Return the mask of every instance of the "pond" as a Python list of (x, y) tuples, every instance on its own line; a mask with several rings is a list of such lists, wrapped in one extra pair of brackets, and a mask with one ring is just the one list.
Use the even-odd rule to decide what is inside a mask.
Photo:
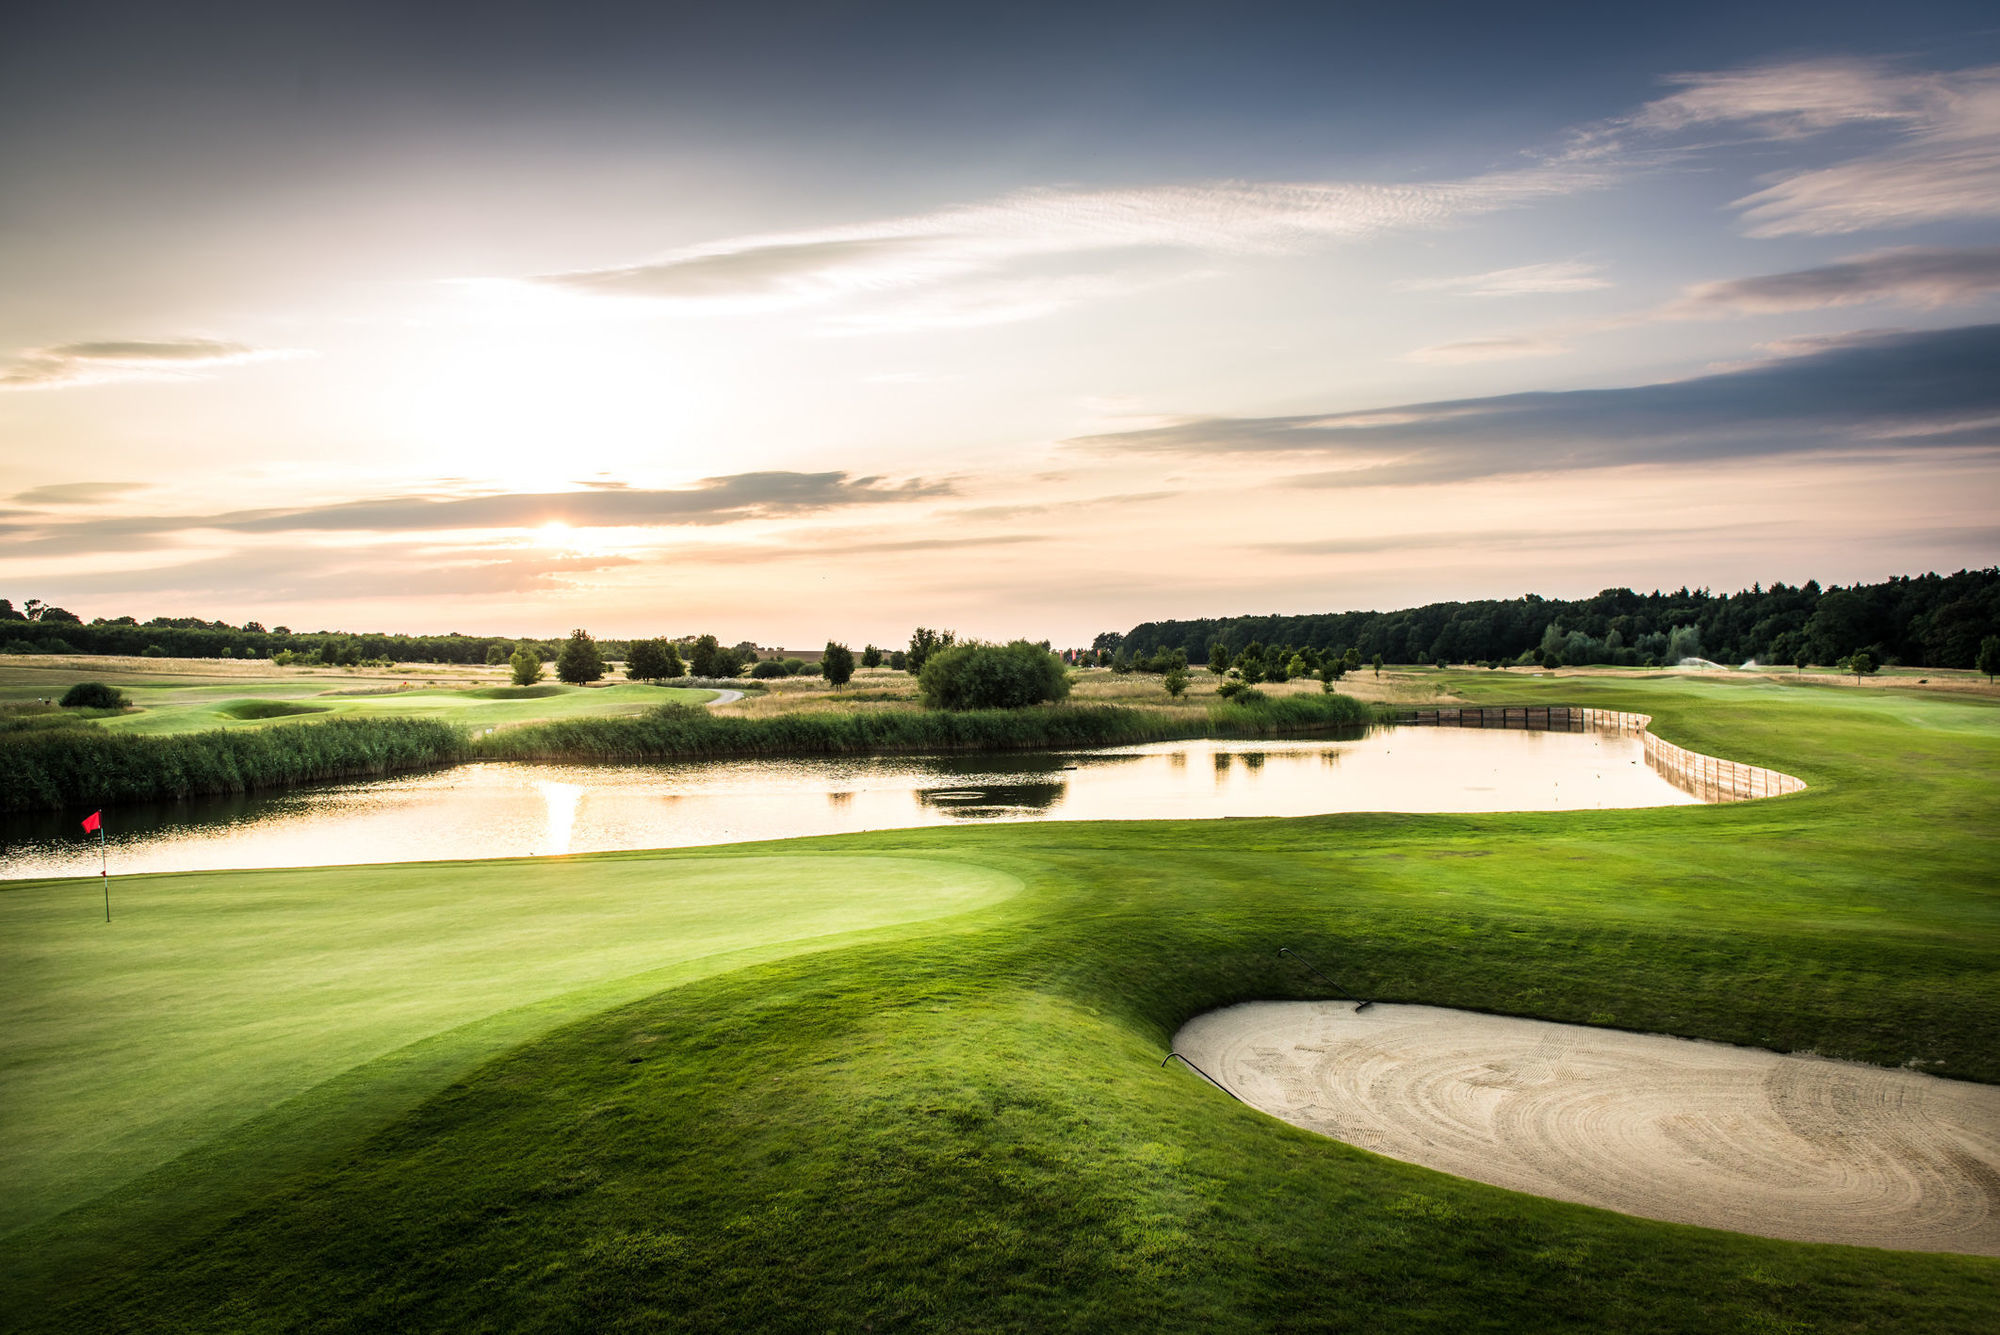
[[(1637, 733), (1385, 728), (1350, 737), (1284, 741), (1185, 741), (1059, 753), (726, 760), (640, 765), (539, 765), (492, 763), (272, 794), (113, 810), (106, 815), (108, 863), (112, 874), (538, 855), (713, 844), (871, 830), (994, 821), (1181, 819), (1305, 815), (1363, 811), (1452, 813), (1581, 810), (1690, 804), (1701, 800), (1652, 768)], [(9, 818), (0, 827), (0, 879), (97, 874), (99, 848), (67, 814)]]

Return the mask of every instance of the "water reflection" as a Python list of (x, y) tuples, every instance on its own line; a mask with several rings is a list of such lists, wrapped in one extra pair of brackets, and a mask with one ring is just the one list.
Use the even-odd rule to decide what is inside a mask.
[[(1343, 811), (1470, 812), (1672, 805), (1696, 801), (1648, 767), (1637, 735), (1411, 728), (1337, 740), (1170, 743), (1094, 751), (996, 756), (749, 760), (646, 766), (542, 766), (491, 764), (258, 797), (224, 798), (107, 813), (112, 873), (509, 856), (711, 844), (875, 829), (990, 821), (1296, 816)], [(95, 846), (84, 841), (70, 812), (0, 822), (0, 878), (96, 874)]]

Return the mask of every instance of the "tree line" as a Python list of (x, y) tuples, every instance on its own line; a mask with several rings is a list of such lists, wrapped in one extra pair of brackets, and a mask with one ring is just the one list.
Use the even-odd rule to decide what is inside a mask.
[(1255, 645), (1261, 661), (1271, 656), (1266, 646), (1343, 654), (1353, 648), (1362, 660), (1402, 663), (1590, 664), (1667, 667), (1687, 658), (1797, 666), (1845, 664), (1864, 654), (1878, 664), (1974, 669), (1988, 640), (2000, 651), (2000, 569), (1988, 568), (1941, 576), (1934, 573), (1842, 587), (1759, 585), (1729, 595), (1689, 589), (1643, 594), (1619, 587), (1579, 601), (1541, 598), (1437, 603), (1398, 611), (1253, 616), (1145, 622), (1126, 633), (1106, 632), (1094, 642), (1093, 650), (1133, 664), (1154, 661), (1162, 651), (1178, 651), (1192, 661), (1210, 661), (1215, 645), (1236, 658)]

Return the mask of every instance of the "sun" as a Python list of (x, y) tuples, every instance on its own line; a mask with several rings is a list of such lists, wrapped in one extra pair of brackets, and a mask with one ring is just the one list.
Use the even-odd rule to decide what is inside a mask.
[(572, 550), (576, 544), (575, 535), (570, 525), (561, 521), (549, 521), (535, 530), (535, 542), (537, 546), (553, 550)]

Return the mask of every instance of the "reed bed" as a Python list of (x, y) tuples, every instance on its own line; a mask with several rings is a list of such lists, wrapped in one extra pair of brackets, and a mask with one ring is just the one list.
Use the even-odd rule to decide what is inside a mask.
[(1157, 711), (1105, 705), (1065, 705), (1030, 709), (951, 712), (896, 708), (840, 711), (822, 710), (759, 716), (725, 715), (695, 707), (669, 706), (637, 718), (585, 718), (522, 726), (479, 740), (477, 753), (488, 758), (543, 761), (670, 759), (746, 756), (1033, 750), (1131, 744), (1196, 736), (1256, 736), (1357, 726), (1373, 721), (1372, 708), (1350, 697), (1323, 695), (1212, 703), (1204, 711)]
[(436, 720), (413, 718), (338, 718), (310, 724), (157, 736), (74, 727), (12, 735), (0, 752), (0, 811), (24, 811), (109, 806), (290, 787), (313, 782), (375, 776), (454, 763), (467, 757), (471, 749), (464, 729)]

